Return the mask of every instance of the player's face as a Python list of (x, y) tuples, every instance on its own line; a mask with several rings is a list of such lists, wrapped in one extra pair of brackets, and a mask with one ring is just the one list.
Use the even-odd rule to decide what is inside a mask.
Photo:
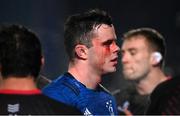
[(140, 36), (135, 36), (130, 38), (129, 40), (125, 40), (122, 45), (122, 57), (121, 62), (122, 60), (123, 73), (124, 77), (129, 80), (138, 80), (147, 76), (150, 71), (150, 65), (151, 67), (150, 60), (150, 52), (148, 51), (148, 47), (146, 42), (144, 38), (145, 37), (138, 35)]
[(88, 51), (89, 65), (93, 67), (92, 68), (101, 74), (105, 74), (111, 72), (115, 72), (116, 70), (116, 66), (118, 62), (118, 53), (120, 49), (117, 45), (116, 42), (116, 36), (115, 31), (113, 26), (110, 26), (103, 24), (95, 31), (96, 36), (92, 39), (92, 47), (90, 47)]

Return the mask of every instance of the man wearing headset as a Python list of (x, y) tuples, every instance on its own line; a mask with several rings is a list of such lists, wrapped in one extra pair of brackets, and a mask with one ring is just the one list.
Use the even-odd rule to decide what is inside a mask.
[(164, 73), (162, 69), (163, 68), (165, 53), (166, 53), (165, 46), (165, 42), (163, 37), (160, 33), (153, 29), (149, 28), (137, 28), (139, 29), (135, 29), (131, 30), (124, 34), (122, 46), (122, 71), (125, 79), (126, 79), (133, 82), (137, 91), (140, 95), (150, 95), (155, 89), (158, 85), (168, 79), (166, 75)]

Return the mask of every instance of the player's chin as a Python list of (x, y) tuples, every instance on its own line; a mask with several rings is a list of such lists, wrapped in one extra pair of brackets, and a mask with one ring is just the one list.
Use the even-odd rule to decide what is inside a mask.
[(108, 72), (111, 73), (116, 72), (116, 67), (115, 66), (111, 66), (110, 68), (109, 66)]
[(125, 79), (131, 81), (137, 80), (136, 79), (133, 75), (129, 74), (125, 73), (127, 74), (123, 73)]

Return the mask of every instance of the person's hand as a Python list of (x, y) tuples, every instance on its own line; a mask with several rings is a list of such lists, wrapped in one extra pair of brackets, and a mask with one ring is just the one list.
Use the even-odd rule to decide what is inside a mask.
[(131, 111), (128, 110), (129, 105), (130, 105), (128, 101), (125, 101), (122, 107), (120, 106), (118, 106), (118, 110), (122, 111), (126, 116), (133, 116), (133, 113), (132, 115)]
[(124, 109), (124, 112), (126, 116), (133, 116), (133, 114), (131, 113), (132, 112), (127, 109)]

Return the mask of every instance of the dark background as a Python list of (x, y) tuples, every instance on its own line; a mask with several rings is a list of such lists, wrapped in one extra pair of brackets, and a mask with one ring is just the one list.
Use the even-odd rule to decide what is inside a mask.
[[(141, 27), (150, 27), (156, 29), (166, 37), (167, 47), (166, 66), (165, 71), (173, 76), (179, 74), (180, 66), (180, 61), (179, 63), (180, 56), (179, 52), (180, 48), (179, 44), (180, 30), (180, 2), (177, 0), (110, 0), (47, 0), (0, 0), (0, 23), (16, 23), (24, 25), (30, 28), (37, 33), (41, 40), (43, 48), (46, 61), (45, 65), (41, 73), (42, 74), (50, 79), (54, 79), (67, 70), (67, 57), (64, 49), (63, 42), (63, 26), (64, 22), (68, 15), (85, 11), (89, 9), (96, 8), (102, 9), (110, 13), (113, 19), (117, 34), (119, 40), (118, 41), (119, 45), (121, 42), (121, 38), (122, 34), (130, 29)], [(116, 73), (105, 76), (103, 80), (103, 84), (112, 92), (116, 92), (115, 91), (125, 87), (127, 82), (123, 78), (121, 75), (121, 64), (119, 61), (118, 69)]]

